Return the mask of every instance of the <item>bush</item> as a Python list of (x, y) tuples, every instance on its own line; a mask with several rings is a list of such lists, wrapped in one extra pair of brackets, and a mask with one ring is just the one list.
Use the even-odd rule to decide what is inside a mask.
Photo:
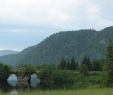
[(6, 90), (9, 89), (9, 86), (7, 82), (7, 78), (8, 78), (11, 72), (11, 68), (7, 65), (0, 63), (0, 87), (2, 90)]
[(3, 82), (1, 81), (6, 81), (6, 80), (9, 76), (11, 72), (11, 70), (9, 66), (7, 65), (3, 65), (5, 64), (0, 63), (0, 81)]
[[(30, 74), (28, 75), (35, 73), (35, 69), (33, 65), (29, 64), (22, 64), (18, 66), (17, 69), (17, 73), (19, 69), (22, 69), (24, 73), (25, 72), (27, 73), (25, 74)], [(24, 70), (25, 70), (26, 71), (24, 71)]]
[(67, 71), (55, 71), (53, 74), (53, 76), (54, 86), (58, 88), (68, 88), (72, 87), (72, 86), (74, 83), (75, 77), (74, 79), (74, 74), (71, 73)]
[(67, 88), (73, 85), (74, 83), (74, 75), (71, 73), (67, 71), (58, 70), (55, 66), (51, 65), (49, 65), (44, 68), (39, 72), (39, 76), (41, 80), (41, 87), (44, 88)]

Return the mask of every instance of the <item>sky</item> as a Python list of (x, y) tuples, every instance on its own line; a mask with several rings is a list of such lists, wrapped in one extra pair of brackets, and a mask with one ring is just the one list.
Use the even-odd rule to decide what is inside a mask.
[(34, 45), (39, 43), (47, 37), (52, 34), (61, 31), (72, 30), (85, 29), (94, 28), (92, 29), (100, 30), (106, 27), (111, 26), (113, 25), (113, 10), (112, 12), (113, 6), (113, 0), (0, 0), (0, 50), (16, 50), (20, 51), (27, 47)]

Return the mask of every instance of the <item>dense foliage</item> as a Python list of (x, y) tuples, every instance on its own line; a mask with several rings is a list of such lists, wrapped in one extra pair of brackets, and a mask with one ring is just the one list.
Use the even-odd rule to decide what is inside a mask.
[(0, 88), (3, 89), (7, 89), (8, 85), (7, 83), (7, 79), (9, 76), (11, 72), (11, 68), (7, 65), (5, 65), (1, 63), (0, 64)]
[(109, 86), (113, 86), (113, 42), (111, 41), (110, 41), (107, 47), (107, 51), (106, 60), (105, 68), (106, 72), (106, 85)]

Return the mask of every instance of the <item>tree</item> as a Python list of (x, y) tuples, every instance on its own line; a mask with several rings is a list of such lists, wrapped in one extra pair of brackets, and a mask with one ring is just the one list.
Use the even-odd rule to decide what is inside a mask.
[(70, 60), (67, 60), (67, 64), (66, 69), (69, 70), (70, 70), (71, 66), (70, 64), (71, 64)]
[(41, 70), (40, 71), (38, 74), (40, 79), (41, 79), (41, 83), (40, 86), (44, 88), (62, 88), (72, 86), (74, 83), (74, 77), (75, 79), (74, 74), (71, 73), (71, 72), (60, 70), (57, 69), (54, 65), (50, 64), (49, 66), (49, 64), (47, 65)]
[(18, 66), (17, 69), (18, 70), (20, 68), (25, 68), (27, 74), (31, 75), (31, 74), (35, 73), (35, 69), (33, 65), (29, 64), (22, 64)]
[(92, 63), (92, 71), (102, 71), (102, 65), (100, 60), (94, 60)]
[(18, 66), (16, 71), (17, 79), (18, 79), (17, 86), (18, 87), (24, 90), (24, 89), (29, 88), (31, 87), (30, 83), (31, 85), (31, 75), (35, 73), (35, 71), (34, 67), (30, 64), (22, 64)]
[(67, 71), (65, 71), (57, 70), (53, 72), (53, 75), (54, 87), (61, 88), (68, 88), (73, 86), (75, 81), (75, 74)]
[(11, 68), (7, 65), (0, 63), (0, 88), (4, 90), (6, 90), (8, 88), (7, 79), (11, 73)]
[(87, 65), (89, 71), (91, 71), (91, 67), (92, 67), (91, 63), (90, 58), (85, 56), (83, 59), (82, 63), (80, 64), (84, 64)]
[(105, 68), (107, 75), (107, 82), (108, 86), (112, 86), (113, 84), (113, 42), (111, 41), (110, 41), (107, 47), (107, 51), (106, 60), (106, 68)]
[(9, 76), (11, 72), (11, 68), (7, 65), (0, 63), (0, 82), (6, 81), (6, 80)]
[(72, 57), (70, 64), (70, 70), (77, 70), (78, 66), (78, 62), (75, 61), (74, 57)]
[(65, 60), (63, 59), (65, 58), (62, 58), (60, 64), (59, 65), (59, 69), (64, 69), (62, 70), (66, 69), (67, 65)]
[(42, 68), (38, 74), (39, 74), (39, 78), (41, 79), (41, 85), (43, 88), (50, 87), (51, 88), (53, 84), (53, 73), (57, 70), (56, 66), (51, 64), (48, 64), (46, 65)]
[(79, 70), (80, 70), (80, 74), (83, 75), (88, 75), (89, 69), (88, 71), (88, 66), (85, 64), (81, 64)]

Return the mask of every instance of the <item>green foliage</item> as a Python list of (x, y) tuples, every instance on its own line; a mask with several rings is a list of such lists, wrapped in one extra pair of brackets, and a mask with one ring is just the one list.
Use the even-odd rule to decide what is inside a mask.
[(10, 88), (9, 87), (7, 83), (7, 79), (11, 73), (11, 68), (7, 65), (0, 63), (0, 90), (2, 90), (6, 91)]
[(93, 70), (92, 69), (92, 65), (90, 59), (90, 58), (85, 56), (82, 61), (79, 68), (79, 71), (81, 75), (88, 75), (89, 71)]
[(58, 70), (54, 72), (53, 75), (54, 86), (58, 88), (70, 88), (71, 87), (72, 88), (74, 84), (74, 80), (75, 80), (74, 74), (67, 71)]
[(90, 58), (85, 56), (83, 59), (81, 64), (85, 64), (84, 67), (86, 65), (88, 70), (91, 71), (92, 67), (92, 65), (90, 59)]
[(83, 75), (88, 75), (89, 71), (88, 66), (85, 64), (81, 64), (79, 70), (80, 70), (80, 74)]
[(56, 65), (52, 64), (43, 64), (42, 67), (43, 65), (42, 69), (38, 72), (38, 75), (41, 80), (41, 85), (39, 85), (43, 88), (52, 88), (53, 82), (53, 72), (57, 70)]
[(91, 63), (92, 65), (92, 71), (102, 71), (103, 65), (105, 63), (101, 63), (101, 61), (99, 60), (95, 60)]
[(106, 62), (106, 68), (107, 80), (106, 79), (107, 83), (108, 86), (113, 86), (113, 45), (112, 41), (110, 41), (107, 47), (107, 51), (106, 60), (107, 64)]
[(18, 66), (17, 67), (17, 72), (19, 69), (20, 71), (22, 67), (22, 70), (26, 70), (22, 72), (25, 72), (27, 74), (31, 74), (35, 73), (35, 69), (33, 65), (29, 64), (22, 64)]
[(0, 82), (6, 81), (6, 80), (9, 76), (11, 72), (11, 68), (7, 65), (0, 63)]
[(63, 69), (63, 70), (67, 68), (67, 64), (65, 60), (63, 59), (65, 58), (62, 58), (60, 64), (59, 65), (59, 69)]
[(72, 73), (70, 73), (67, 71), (58, 70), (54, 65), (46, 65), (38, 74), (42, 82), (41, 81), (42, 84), (40, 85), (44, 88), (59, 88), (70, 87), (68, 86), (73, 85), (74, 81), (74, 75), (73, 77)]
[(60, 64), (58, 66), (59, 69), (64, 70), (77, 70), (78, 68), (78, 62), (76, 61), (75, 60), (73, 56), (71, 60), (68, 59), (67, 61), (62, 58)]
[(92, 71), (94, 72), (89, 72), (89, 73), (86, 77), (86, 75), (79, 74), (79, 73), (75, 75), (75, 83), (74, 88), (76, 89), (77, 88), (81, 89), (82, 88), (94, 87), (98, 88), (96, 87), (103, 87), (102, 84), (103, 80), (102, 82), (103, 78), (102, 74), (103, 72), (96, 71), (98, 72)]
[(70, 67), (69, 69), (72, 70), (77, 70), (78, 68), (78, 62), (75, 61), (74, 57), (72, 57), (70, 64), (69, 68)]

